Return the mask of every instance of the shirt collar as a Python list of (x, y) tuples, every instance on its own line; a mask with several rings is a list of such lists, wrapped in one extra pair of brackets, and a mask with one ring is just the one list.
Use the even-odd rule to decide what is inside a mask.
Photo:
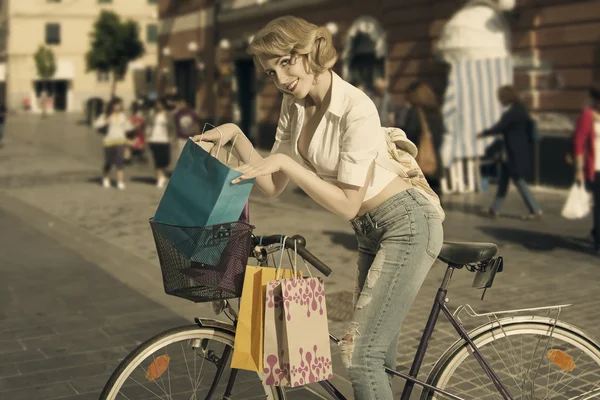
[[(330, 103), (327, 111), (339, 117), (342, 115), (344, 107), (344, 91), (343, 86), (344, 82), (338, 74), (331, 70), (332, 74), (332, 90)], [(294, 104), (298, 107), (303, 106), (305, 101), (304, 99), (300, 99), (294, 98)]]

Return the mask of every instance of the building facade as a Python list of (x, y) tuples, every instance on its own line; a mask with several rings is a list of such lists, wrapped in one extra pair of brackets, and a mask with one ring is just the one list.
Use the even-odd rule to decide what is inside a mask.
[[(333, 34), (340, 57), (335, 70), (346, 79), (357, 81), (383, 76), (387, 79), (394, 104), (400, 107), (404, 102), (404, 91), (411, 82), (418, 79), (431, 83), (441, 101), (448, 86), (448, 64), (440, 54), (441, 50), (458, 43), (485, 54), (487, 41), (476, 39), (480, 29), (500, 47), (504, 41), (512, 66), (512, 80), (521, 91), (545, 136), (541, 151), (550, 159), (563, 158), (567, 150), (565, 146), (579, 111), (586, 101), (587, 86), (600, 78), (600, 3), (593, 0), (377, 0), (370, 1), (326, 0), (224, 0), (216, 2), (194, 0), (183, 3), (172, 0), (159, 0), (163, 25), (160, 42), (185, 52), (186, 45), (165, 29), (164, 22), (176, 14), (179, 20), (201, 21), (201, 13), (217, 14), (205, 19), (204, 27), (196, 30), (198, 47), (197, 65), (217, 63), (213, 72), (206, 69), (204, 85), (198, 85), (205, 99), (198, 110), (218, 122), (235, 121), (252, 138), (266, 148), (272, 143), (279, 112), (281, 96), (272, 84), (266, 84), (266, 76), (257, 70), (245, 50), (254, 33), (270, 20), (278, 16), (290, 14), (304, 18), (318, 25), (327, 25)], [(475, 23), (458, 13), (472, 3), (495, 8), (494, 17), (487, 24)], [(172, 63), (161, 55), (161, 64), (167, 71)]]
[(219, 2), (214, 0), (191, 0), (187, 1), (167, 0), (160, 0), (159, 5), (160, 28), (159, 33), (159, 60), (157, 72), (158, 89), (162, 93), (176, 90), (187, 102), (191, 106), (198, 110), (201, 117), (209, 122), (213, 121), (216, 114), (216, 103), (217, 95), (215, 86), (217, 75), (217, 58), (215, 43), (217, 35), (217, 25), (215, 19), (218, 12)]
[[(7, 35), (6, 40), (6, 55), (4, 61), (5, 81), (7, 89), (6, 100), (9, 109), (18, 110), (30, 107), (34, 111), (39, 110), (38, 100), (43, 90), (53, 99), (53, 109), (64, 111), (79, 111), (83, 109), (86, 101), (94, 97), (106, 99), (110, 96), (111, 82), (107, 74), (86, 71), (85, 55), (90, 47), (90, 35), (94, 23), (103, 9), (113, 11), (125, 19), (131, 19), (139, 23), (141, 38), (145, 46), (145, 55), (131, 64), (125, 78), (117, 83), (116, 95), (129, 102), (137, 95), (146, 94), (153, 90), (157, 58), (157, 36), (158, 29), (157, 0), (3, 0), (2, 7), (6, 16)], [(55, 56), (56, 64), (56, 72), (50, 80), (43, 80), (38, 76), (33, 56), (41, 44), (51, 48)]]

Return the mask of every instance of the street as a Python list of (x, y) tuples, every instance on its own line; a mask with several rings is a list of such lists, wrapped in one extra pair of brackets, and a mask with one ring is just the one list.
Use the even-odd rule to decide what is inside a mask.
[[(126, 169), (127, 190), (103, 189), (100, 184), (102, 157), (101, 137), (80, 122), (80, 114), (56, 114), (46, 119), (28, 115), (9, 116), (4, 144), (0, 151), (0, 267), (4, 281), (0, 294), (0, 399), (96, 399), (111, 372), (125, 355), (148, 337), (174, 326), (192, 323), (195, 316), (212, 317), (212, 310), (205, 304), (194, 304), (165, 294), (148, 220), (153, 214), (163, 192), (152, 185), (152, 165), (135, 165)], [(445, 199), (445, 240), (495, 242), (504, 258), (504, 272), (500, 273), (482, 303), (481, 292), (471, 287), (473, 275), (463, 269), (455, 273), (449, 292), (451, 310), (466, 302), (479, 312), (572, 303), (559, 317), (598, 338), (600, 334), (599, 284), (600, 258), (591, 253), (591, 220), (567, 221), (559, 216), (566, 192), (546, 189), (533, 190), (546, 213), (541, 221), (521, 221), (519, 217), (527, 211), (512, 186), (502, 217), (496, 220), (480, 217), (478, 209), (491, 203), (494, 187), (484, 193), (448, 195)], [(278, 199), (267, 199), (255, 190), (251, 198), (250, 213), (256, 234), (301, 234), (307, 239), (307, 248), (332, 268), (333, 273), (325, 282), (330, 330), (334, 335), (343, 335), (351, 317), (352, 286), (356, 257), (356, 244), (350, 225), (322, 208), (293, 186)], [(408, 369), (445, 268), (438, 261), (428, 276), (404, 324), (398, 356), (401, 371)], [(424, 361), (423, 380), (437, 358), (457, 337), (442, 317)], [(334, 352), (334, 382), (347, 397), (352, 393), (337, 348)], [(466, 319), (465, 324), (472, 328), (487, 321)], [(305, 390), (297, 398), (317, 398)], [(394, 383), (394, 391), (401, 391), (403, 381)]]

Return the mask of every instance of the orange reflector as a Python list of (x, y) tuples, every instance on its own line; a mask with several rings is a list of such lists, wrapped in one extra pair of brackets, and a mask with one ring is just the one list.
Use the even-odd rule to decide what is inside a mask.
[(547, 354), (548, 358), (553, 364), (566, 371), (572, 371), (575, 369), (576, 365), (572, 357), (568, 354), (561, 350), (553, 349), (549, 350)]
[(149, 381), (153, 381), (161, 377), (163, 373), (167, 370), (170, 362), (170, 357), (167, 355), (163, 355), (158, 357), (152, 362), (148, 368), (146, 375), (146, 379)]

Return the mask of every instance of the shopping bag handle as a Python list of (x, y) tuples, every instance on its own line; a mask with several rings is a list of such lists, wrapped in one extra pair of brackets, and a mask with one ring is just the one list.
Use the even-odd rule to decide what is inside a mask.
[[(280, 241), (280, 248), (279, 250), (280, 254), (279, 263), (275, 262), (276, 273), (275, 280), (277, 280), (281, 279), (280, 272), (282, 268), (281, 267), (283, 264), (284, 245), (289, 237), (282, 235)], [(293, 269), (294, 278), (296, 275), (296, 270), (294, 265), (292, 265), (292, 271)]]
[[(331, 268), (329, 267), (322, 261), (305, 248), (306, 242), (305, 238), (300, 235), (295, 235), (290, 238), (297, 242), (297, 252), (303, 260), (307, 262), (324, 275), (329, 276), (332, 272)], [(254, 246), (260, 241), (263, 246), (268, 246), (274, 244), (280, 243), (282, 235), (279, 234), (273, 235), (254, 237)], [(290, 248), (293, 244), (288, 241), (284, 241), (284, 247)]]
[[(203, 136), (205, 132), (207, 126), (211, 127), (216, 130), (220, 134), (220, 139), (217, 145), (217, 151), (215, 156), (218, 160), (219, 151), (224, 147), (221, 145), (222, 141), (223, 135), (219, 128), (209, 123), (205, 123), (202, 131), (201, 136)], [(234, 136), (232, 143), (232, 149), (229, 153), (225, 165), (229, 166), (232, 154), (233, 154), (233, 148), (235, 148), (235, 144), (239, 133)], [(248, 164), (250, 164), (254, 148), (252, 146), (248, 159)]]

